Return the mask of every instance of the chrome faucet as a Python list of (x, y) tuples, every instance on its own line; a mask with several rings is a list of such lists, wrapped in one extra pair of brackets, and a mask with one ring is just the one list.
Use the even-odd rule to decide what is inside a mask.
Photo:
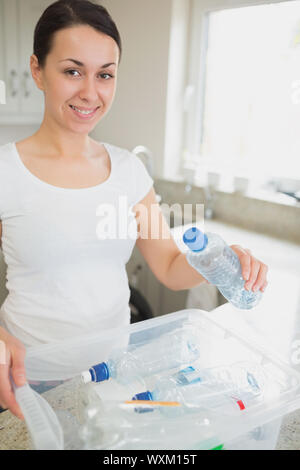
[(133, 153), (139, 157), (145, 157), (145, 165), (151, 178), (155, 177), (154, 176), (153, 167), (153, 156), (151, 151), (146, 147), (142, 145), (138, 145), (132, 150), (132, 154)]
[[(152, 179), (154, 179), (153, 160), (153, 156), (151, 151), (146, 147), (142, 145), (138, 145), (132, 150), (132, 154), (133, 153), (142, 159), (146, 159), (145, 160), (144, 162), (148, 172)], [(156, 194), (156, 199), (158, 203), (160, 203), (162, 199), (162, 198), (160, 194)]]

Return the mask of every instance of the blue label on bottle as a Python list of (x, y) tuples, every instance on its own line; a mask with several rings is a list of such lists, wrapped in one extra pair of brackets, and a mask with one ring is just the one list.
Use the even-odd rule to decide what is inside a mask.
[(177, 382), (181, 384), (182, 385), (187, 385), (196, 383), (202, 381), (198, 371), (196, 370), (191, 366), (181, 370), (177, 375), (176, 373)]
[(194, 372), (195, 371), (194, 367), (190, 366), (189, 366), (185, 368), (180, 370), (180, 373), (187, 373), (187, 374), (191, 372)]
[(259, 386), (255, 378), (252, 373), (247, 372), (249, 373), (247, 373), (247, 378), (248, 382), (251, 386), (254, 389), (258, 391), (259, 390), (260, 390)]

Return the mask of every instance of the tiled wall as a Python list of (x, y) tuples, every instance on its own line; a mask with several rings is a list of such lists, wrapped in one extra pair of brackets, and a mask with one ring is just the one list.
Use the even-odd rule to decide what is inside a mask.
[[(237, 193), (227, 193), (215, 190), (213, 204), (213, 208), (214, 218), (223, 222), (268, 235), (292, 242), (300, 244), (300, 204), (292, 201), (284, 203), (274, 202), (257, 198), (244, 196)], [(186, 204), (191, 203), (194, 205), (203, 203), (205, 208), (207, 203), (203, 188), (193, 186), (190, 192), (185, 191), (186, 183), (156, 179), (155, 186), (156, 193), (162, 195), (162, 202), (171, 205), (175, 203)]]

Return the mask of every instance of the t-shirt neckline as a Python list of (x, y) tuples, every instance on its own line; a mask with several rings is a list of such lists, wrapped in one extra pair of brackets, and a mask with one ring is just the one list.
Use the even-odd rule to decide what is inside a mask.
[(110, 173), (107, 179), (101, 183), (97, 185), (87, 187), (83, 188), (66, 188), (50, 184), (36, 176), (29, 170), (23, 162), (18, 151), (17, 147), (15, 142), (11, 142), (16, 161), (19, 167), (22, 171), (34, 181), (40, 185), (48, 188), (55, 191), (66, 192), (70, 193), (89, 192), (94, 191), (103, 187), (111, 181), (113, 172), (113, 161), (109, 147), (109, 144), (102, 142), (101, 143), (105, 148), (108, 154), (110, 161)]

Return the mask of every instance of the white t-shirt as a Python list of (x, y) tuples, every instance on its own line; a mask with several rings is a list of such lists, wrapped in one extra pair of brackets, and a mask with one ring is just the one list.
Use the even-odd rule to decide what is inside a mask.
[(44, 182), (30, 172), (23, 163), (14, 142), (0, 146), (0, 218), (2, 222), (2, 249), (7, 268), (7, 288), (9, 293), (0, 310), (0, 321), (5, 328), (27, 346), (61, 340), (68, 337), (129, 324), (130, 320), (129, 298), (130, 294), (125, 266), (130, 257), (137, 238), (137, 223), (131, 208), (149, 192), (153, 182), (141, 160), (127, 150), (108, 144), (103, 144), (109, 154), (111, 162), (111, 174), (107, 180), (96, 186), (79, 189), (60, 188)]

